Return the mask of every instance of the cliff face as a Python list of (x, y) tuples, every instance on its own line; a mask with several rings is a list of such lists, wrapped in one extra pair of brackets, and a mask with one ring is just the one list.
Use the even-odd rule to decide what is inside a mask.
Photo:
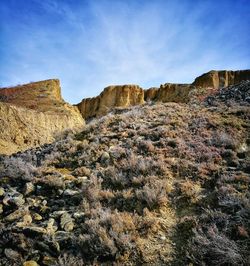
[(84, 118), (89, 118), (106, 114), (111, 109), (115, 107), (125, 107), (142, 104), (146, 101), (168, 102), (187, 103), (190, 99), (190, 92), (196, 88), (212, 88), (217, 89), (221, 87), (225, 87), (236, 84), (244, 80), (250, 80), (250, 70), (244, 70), (240, 71), (211, 71), (196, 78), (192, 84), (177, 84), (167, 83), (159, 87), (161, 88), (152, 88), (145, 90), (141, 89), (138, 85), (111, 86), (106, 88), (98, 97), (83, 99), (82, 102), (77, 105), (81, 113)]
[(237, 84), (244, 80), (250, 80), (250, 70), (231, 71), (227, 71), (225, 70), (223, 71), (211, 71), (200, 76), (196, 78), (194, 82), (193, 83), (194, 86), (199, 87), (208, 88), (206, 87), (211, 87), (216, 89), (229, 86)]
[(62, 98), (61, 93), (60, 83), (58, 79), (51, 79), (49, 80), (41, 81), (13, 87), (0, 89), (0, 101), (14, 104), (14, 105), (28, 108), (38, 110), (42, 110), (44, 107), (46, 111), (47, 110), (53, 108), (54, 103), (60, 103), (64, 102)]
[(64, 130), (77, 130), (82, 128), (85, 122), (77, 108), (66, 103), (62, 100), (59, 80), (47, 80), (45, 81), (37, 82), (11, 88), (5, 88), (0, 90), (0, 154), (8, 154), (22, 150), (24, 150), (34, 146), (40, 145), (54, 141), (56, 136), (60, 135)]
[(111, 108), (116, 107), (126, 107), (134, 105), (139, 105), (144, 103), (144, 91), (137, 85), (125, 85), (121, 86), (112, 86), (106, 87), (102, 93), (98, 96), (94, 98), (83, 99), (83, 101), (77, 105), (80, 111), (84, 118), (86, 118), (103, 115), (107, 113)]
[(188, 84), (175, 84), (167, 83), (165, 84), (160, 86), (160, 88), (151, 88), (147, 90), (144, 91), (144, 95), (145, 101), (149, 101), (168, 102), (179, 102), (183, 103), (188, 102), (189, 98), (189, 93), (194, 87)]

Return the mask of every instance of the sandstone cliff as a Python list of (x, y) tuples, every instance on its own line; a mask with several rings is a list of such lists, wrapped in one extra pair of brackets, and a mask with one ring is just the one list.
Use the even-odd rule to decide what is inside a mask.
[(197, 77), (193, 83), (193, 86), (206, 88), (207, 87), (211, 87), (216, 89), (233, 85), (237, 84), (244, 80), (250, 80), (250, 70), (230, 71), (222, 70), (224, 71), (215, 71), (213, 70), (198, 77)]
[(56, 136), (60, 135), (64, 130), (77, 130), (83, 127), (84, 121), (80, 113), (76, 107), (64, 102), (61, 96), (61, 93), (59, 80), (46, 80), (25, 85), (1, 89), (0, 94), (0, 154), (8, 154), (46, 143), (54, 141)]
[(126, 107), (135, 105), (139, 105), (144, 103), (144, 90), (137, 85), (124, 85), (122, 86), (112, 86), (106, 87), (102, 93), (98, 96), (94, 98), (83, 99), (83, 101), (77, 105), (80, 111), (84, 118), (86, 118), (103, 115), (107, 113), (111, 108), (116, 107)]
[(188, 102), (189, 98), (189, 92), (194, 88), (192, 85), (186, 84), (175, 84), (167, 83), (162, 85), (161, 84), (160, 88), (151, 88), (147, 90), (144, 91), (144, 97), (145, 101), (149, 101), (168, 102), (180, 102), (184, 103)]
[(11, 103), (15, 105), (28, 108), (37, 110), (46, 111), (49, 109), (53, 109), (59, 104), (64, 102), (62, 98), (61, 93), (60, 83), (58, 79), (49, 79), (51, 80), (40, 81), (8, 88), (2, 88), (0, 91), (0, 101)]
[(211, 71), (196, 78), (192, 84), (177, 84), (167, 83), (157, 88), (156, 87), (145, 90), (141, 89), (138, 85), (111, 86), (106, 88), (98, 97), (83, 99), (82, 102), (77, 105), (83, 117), (87, 119), (93, 117), (104, 115), (110, 110), (115, 107), (125, 107), (142, 104), (147, 101), (166, 102), (172, 102), (187, 103), (191, 98), (190, 92), (196, 88), (211, 88), (218, 89), (218, 88), (236, 84), (244, 80), (250, 80), (250, 70), (234, 71)]

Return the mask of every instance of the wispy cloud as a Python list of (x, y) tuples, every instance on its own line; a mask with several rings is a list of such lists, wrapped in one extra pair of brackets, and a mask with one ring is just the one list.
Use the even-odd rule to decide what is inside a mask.
[[(82, 98), (96, 95), (106, 86), (110, 84), (136, 83), (144, 87), (157, 86), (161, 83), (168, 82), (191, 82), (195, 76), (211, 69), (238, 69), (250, 67), (250, 55), (249, 51), (250, 39), (247, 34), (250, 20), (248, 15), (250, 8), (246, 1), (209, 1), (146, 1), (114, 1), (100, 0), (96, 1), (30, 0), (20, 5), (17, 0), (6, 1), (1, 10), (3, 30), (1, 37), (3, 44), (0, 50), (3, 60), (0, 64), (0, 77), (3, 85), (7, 85), (55, 77), (61, 78), (64, 97), (71, 102), (79, 102)], [(10, 8), (15, 8), (15, 18), (11, 21)]]

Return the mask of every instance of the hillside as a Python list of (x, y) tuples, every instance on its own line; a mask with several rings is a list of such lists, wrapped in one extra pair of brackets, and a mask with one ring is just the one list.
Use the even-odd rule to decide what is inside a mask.
[(64, 139), (16, 154), (0, 157), (0, 265), (101, 265), (249, 265), (250, 257), (250, 196), (249, 192), (250, 174), (250, 81), (244, 81), (225, 88), (194, 88), (187, 103), (162, 102), (154, 101), (133, 107), (129, 106), (113, 108), (112, 112), (100, 118), (92, 119), (79, 134), (70, 134)]
[(137, 85), (116, 85), (108, 86), (98, 97), (84, 99), (77, 105), (73, 106), (65, 102), (62, 97), (60, 83), (58, 79), (53, 79), (35, 82), (32, 82), (28, 84), (5, 88), (0, 88), (0, 154), (10, 154), (55, 141), (59, 137), (63, 135), (65, 131), (77, 131), (82, 129), (85, 123), (85, 119), (91, 119), (105, 115), (114, 108), (127, 108), (132, 106), (143, 105), (152, 102), (166, 102), (187, 103), (193, 100), (195, 94), (203, 95), (214, 93), (222, 87), (236, 84), (245, 80), (250, 80), (250, 70), (242, 70), (240, 71), (211, 71), (196, 78), (192, 84), (177, 84), (167, 83), (162, 85), (158, 88), (155, 87), (144, 90)]
[(59, 80), (47, 80), (13, 87), (0, 89), (0, 154), (9, 154), (47, 143), (51, 143), (65, 131), (70, 130), (80, 130), (84, 125), (84, 120), (76, 107), (75, 107), (63, 101), (61, 94), (61, 90)]

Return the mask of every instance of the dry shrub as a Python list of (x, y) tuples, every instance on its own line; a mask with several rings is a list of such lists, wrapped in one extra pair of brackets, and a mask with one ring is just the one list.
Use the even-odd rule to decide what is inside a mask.
[(235, 150), (237, 148), (238, 144), (238, 143), (234, 137), (228, 133), (224, 132), (218, 132), (216, 131), (212, 137), (211, 141), (210, 139), (210, 144), (215, 146), (218, 147), (223, 147), (228, 149), (232, 149)]
[(168, 202), (167, 193), (167, 189), (169, 189), (169, 185), (166, 180), (159, 180), (155, 179), (154, 182), (149, 183), (143, 186), (144, 187), (140, 190), (136, 190), (136, 195), (138, 200), (142, 202), (142, 203), (145, 202), (148, 208), (152, 210), (153, 209), (157, 207), (161, 206), (167, 203)]
[(206, 231), (202, 230), (194, 230), (194, 238), (193, 236), (190, 258), (198, 265), (203, 265), (205, 262), (205, 265), (244, 265), (244, 259), (242, 256), (242, 252), (235, 241), (230, 239), (224, 234), (219, 232), (216, 226), (210, 226)]
[(192, 203), (196, 203), (197, 202), (201, 199), (201, 195), (202, 189), (199, 183), (198, 182), (194, 182), (190, 180), (185, 180), (187, 181), (184, 181), (179, 184), (180, 188), (180, 191), (183, 197), (189, 199)]
[(31, 181), (34, 177), (36, 175), (37, 171), (36, 167), (20, 158), (12, 157), (7, 157), (5, 158), (4, 159), (4, 168), (5, 166), (4, 173), (5, 175), (14, 179), (19, 178), (20, 178), (27, 181)]
[(134, 240), (136, 237), (136, 228), (131, 214), (125, 212), (121, 213), (117, 211), (112, 212), (110, 209), (97, 208), (91, 210), (91, 218), (85, 221), (84, 226), (86, 233), (78, 238), (78, 242), (80, 249), (83, 254), (88, 256), (89, 259), (93, 259), (96, 258), (100, 261), (112, 260), (116, 254), (124, 254), (124, 252), (132, 252), (132, 248), (134, 247)]
[(88, 183), (83, 185), (82, 192), (84, 197), (88, 200), (90, 204), (93, 203), (93, 204), (99, 201), (101, 197), (100, 196), (100, 192), (102, 189), (102, 184), (103, 180), (94, 175), (91, 175)]
[(58, 266), (82, 266), (86, 265), (83, 260), (79, 255), (77, 256), (74, 255), (69, 253), (64, 253), (59, 256), (58, 261), (53, 265)]
[(150, 140), (143, 140), (138, 143), (138, 147), (140, 151), (140, 152), (145, 153), (153, 153), (155, 150), (155, 148), (153, 144)]
[(91, 174), (91, 170), (83, 166), (81, 167), (79, 167), (75, 169), (72, 173), (74, 176), (85, 176), (89, 177)]
[(42, 176), (41, 178), (37, 178), (36, 181), (38, 184), (47, 186), (48, 187), (56, 189), (63, 189), (65, 188), (65, 184), (63, 179), (62, 176), (54, 175), (53, 174), (51, 175)]

